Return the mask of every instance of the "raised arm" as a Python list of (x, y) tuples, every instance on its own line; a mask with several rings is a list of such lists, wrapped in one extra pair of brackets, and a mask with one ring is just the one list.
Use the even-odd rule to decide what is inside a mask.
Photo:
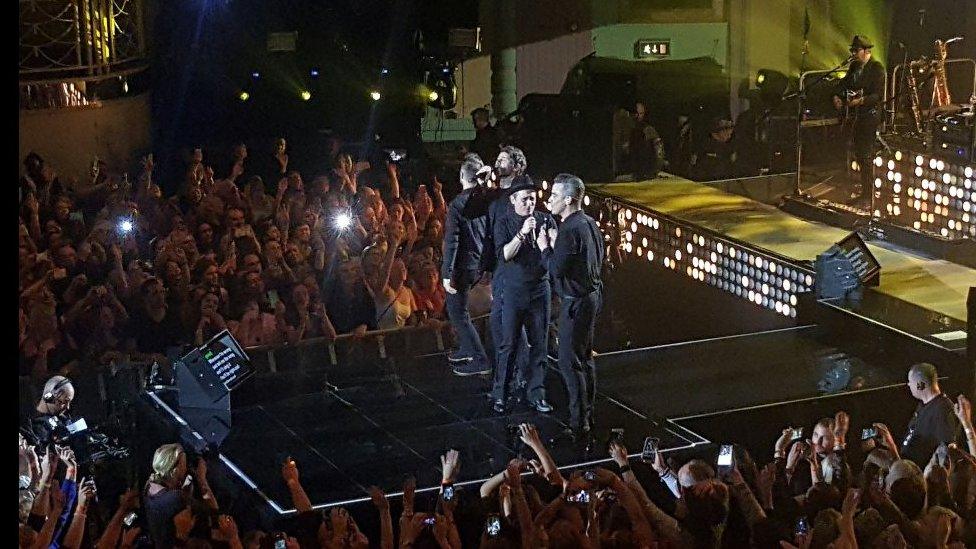
[(976, 434), (974, 434), (974, 429), (972, 420), (971, 403), (966, 397), (960, 394), (957, 398), (954, 408), (955, 413), (964, 431), (967, 444), (970, 455), (976, 456)]
[(381, 489), (375, 486), (370, 486), (369, 492), (372, 502), (377, 509), (380, 515), (381, 531), (381, 541), (380, 545), (381, 549), (393, 549), (394, 545), (394, 535), (389, 503), (386, 496)]
[(559, 471), (557, 466), (544, 444), (535, 426), (527, 423), (524, 423), (519, 426), (519, 432), (521, 440), (534, 451), (542, 466), (547, 480), (554, 486), (561, 486), (563, 483), (563, 478)]
[(299, 474), (296, 463), (293, 459), (287, 459), (282, 467), (282, 476), (285, 480), (289, 490), (295, 509), (300, 513), (312, 510), (312, 505), (299, 480)]
[(87, 520), (87, 511), (90, 500), (94, 497), (95, 489), (93, 480), (86, 480), (81, 483), (79, 490), (77, 502), (71, 522), (63, 541), (62, 546), (68, 548), (80, 548)]
[(122, 522), (126, 514), (139, 507), (139, 492), (135, 490), (130, 490), (120, 496), (119, 505), (98, 541), (96, 545), (96, 549), (116, 549), (122, 532)]

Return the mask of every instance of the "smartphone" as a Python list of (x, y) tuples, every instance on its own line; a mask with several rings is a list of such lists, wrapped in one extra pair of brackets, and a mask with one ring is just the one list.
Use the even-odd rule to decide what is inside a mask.
[(801, 516), (801, 517), (797, 519), (794, 533), (798, 536), (805, 535), (809, 532), (809, 528), (807, 519), (805, 516)]
[(799, 440), (803, 438), (803, 430), (804, 430), (801, 426), (800, 428), (796, 428), (792, 429), (791, 437), (791, 441), (794, 441)]
[(279, 296), (277, 290), (273, 289), (267, 291), (266, 296), (268, 301), (271, 308), (275, 308), (279, 300)]
[(588, 470), (584, 472), (583, 477), (586, 481), (590, 481), (591, 482), (596, 480), (596, 472), (592, 470)]
[(732, 445), (726, 444), (720, 447), (720, 449), (717, 460), (717, 465), (720, 471), (731, 469), (732, 465), (733, 451)]
[(424, 524), (428, 526), (432, 526), (436, 523), (436, 518), (433, 516), (432, 516), (425, 518), (423, 521)]
[(863, 429), (862, 430), (861, 440), (867, 440), (876, 437), (878, 433), (876, 428), (872, 427), (868, 427)]
[(501, 530), (501, 524), (500, 517), (496, 514), (490, 514), (487, 519), (485, 527), (487, 535), (492, 538), (500, 536)]
[(386, 151), (391, 162), (396, 163), (406, 159), (407, 157), (407, 151), (404, 149), (389, 149)]
[(138, 514), (134, 511), (127, 514), (123, 519), (123, 525), (127, 528), (132, 528), (135, 523), (138, 519)]
[(449, 501), (453, 500), (455, 494), (455, 490), (453, 484), (447, 484), (442, 486), (442, 490), (441, 494), (443, 501)]
[(641, 460), (648, 463), (652, 463), (656, 460), (659, 447), (659, 439), (652, 437), (647, 437), (644, 442), (641, 456)]
[(943, 441), (937, 448), (935, 452), (936, 460), (940, 465), (945, 466), (948, 462), (948, 448), (947, 444)]

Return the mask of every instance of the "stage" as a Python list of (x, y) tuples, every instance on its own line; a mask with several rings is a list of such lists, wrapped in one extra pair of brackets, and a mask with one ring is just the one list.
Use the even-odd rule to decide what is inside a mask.
[[(367, 503), (366, 488), (374, 484), (396, 497), (406, 476), (416, 477), (421, 494), (432, 495), (440, 484), (439, 458), (449, 447), (461, 451), (460, 486), (470, 493), (524, 450), (513, 435), (513, 427), (522, 422), (535, 423), (560, 467), (570, 469), (608, 462), (604, 442), (612, 429), (622, 428), (628, 450), (636, 457), (646, 436), (660, 437), (663, 451), (680, 463), (694, 456), (712, 459), (716, 444), (735, 441), (764, 461), (784, 425), (809, 425), (844, 408), (853, 414), (852, 430), (883, 418), (902, 428), (915, 406), (904, 386), (905, 372), (916, 361), (937, 363), (949, 394), (971, 391), (973, 365), (965, 363), (965, 339), (937, 337), (964, 329), (967, 286), (976, 282), (976, 271), (943, 261), (924, 258), (886, 244), (868, 244), (882, 266), (881, 284), (856, 303), (817, 301), (813, 296), (813, 258), (849, 233), (788, 215), (770, 206), (676, 177), (645, 182), (591, 185), (589, 211), (619, 221), (619, 226), (602, 225), (623, 248), (605, 276), (605, 304), (597, 328), (597, 392), (595, 446), (588, 451), (578, 444), (554, 440), (567, 420), (564, 386), (550, 359), (546, 385), (555, 413), (539, 414), (522, 403), (503, 415), (494, 414), (485, 395), (490, 383), (488, 376), (454, 377), (444, 353), (399, 346), (365, 359), (321, 359), (299, 369), (283, 362), (250, 380), (232, 398), (232, 422), (218, 453), (230, 477), (275, 517), (295, 514), (279, 470), (286, 455), (297, 460), (303, 484), (316, 508)], [(191, 444), (203, 439), (195, 426), (186, 422), (170, 389), (143, 395), (149, 408)], [(844, 391), (828, 394), (817, 384), (837, 365), (848, 367), (850, 382)]]

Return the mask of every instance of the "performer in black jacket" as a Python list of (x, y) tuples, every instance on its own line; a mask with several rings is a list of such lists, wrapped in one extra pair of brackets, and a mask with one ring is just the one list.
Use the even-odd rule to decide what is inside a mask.
[(883, 103), (885, 76), (885, 69), (879, 61), (872, 59), (871, 49), (873, 45), (864, 35), (855, 35), (849, 48), (854, 60), (833, 97), (834, 106), (839, 112), (846, 106), (849, 110), (848, 118), (854, 117), (852, 152), (860, 167), (860, 181), (850, 198), (863, 202), (870, 202), (863, 199), (864, 193), (872, 193), (872, 174), (871, 161), (876, 149), (874, 145), (877, 131), (883, 115)]
[(551, 213), (562, 220), (558, 231), (554, 228), (539, 232), (537, 242), (554, 282), (554, 290), (560, 296), (561, 310), (558, 326), (559, 334), (558, 365), (567, 388), (569, 403), (570, 426), (567, 434), (587, 435), (594, 425), (595, 378), (596, 373), (593, 355), (593, 341), (596, 317), (602, 305), (602, 265), (605, 252), (602, 234), (594, 220), (581, 210), (585, 187), (580, 178), (570, 174), (560, 174), (555, 177), (547, 206)]
[(528, 360), (523, 375), (526, 382), (526, 393), (530, 406), (542, 414), (552, 411), (551, 405), (545, 400), (544, 369), (547, 358), (547, 339), (550, 309), (551, 289), (547, 270), (540, 250), (536, 244), (537, 235), (556, 225), (551, 215), (535, 211), (536, 190), (529, 179), (525, 178), (511, 186), (509, 199), (513, 209), (494, 220), (493, 233), (498, 265), (497, 275), (504, 279), (504, 297), (501, 304), (501, 328), (492, 395), (494, 410), (499, 413), (505, 412), (516, 363), (515, 357), (523, 328), (527, 334), (529, 347)]
[(453, 370), (455, 374), (463, 376), (490, 373), (490, 368), (484, 348), (472, 323), (467, 307), (469, 290), (482, 278), (487, 262), (485, 252), (491, 253), (488, 219), (489, 206), (495, 196), (482, 186), (491, 171), (476, 154), (469, 154), (460, 168), (460, 180), (463, 190), (449, 203), (444, 233), (443, 259), (441, 270), (442, 281), (446, 291), (446, 307), (449, 319), (457, 334), (459, 348), (455, 354), (456, 365)]

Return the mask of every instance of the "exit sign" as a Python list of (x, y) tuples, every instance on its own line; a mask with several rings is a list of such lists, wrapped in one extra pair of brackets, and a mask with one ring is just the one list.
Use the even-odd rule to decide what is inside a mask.
[(636, 41), (635, 46), (635, 58), (639, 59), (650, 58), (662, 58), (671, 56), (671, 41), (668, 39), (641, 39)]

